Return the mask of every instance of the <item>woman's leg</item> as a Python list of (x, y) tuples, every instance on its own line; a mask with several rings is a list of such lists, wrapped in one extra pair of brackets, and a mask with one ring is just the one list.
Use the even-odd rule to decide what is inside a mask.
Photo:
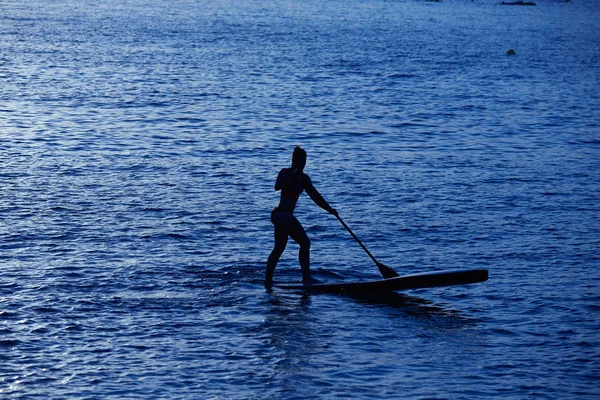
[(290, 222), (289, 231), (289, 236), (300, 246), (299, 255), (299, 260), (302, 272), (303, 281), (307, 283), (311, 282), (312, 280), (310, 272), (310, 249), (311, 243), (304, 229), (298, 220), (294, 216), (292, 221)]
[(275, 244), (273, 249), (271, 253), (268, 258), (265, 282), (265, 287), (271, 287), (273, 278), (274, 271), (278, 262), (286, 247), (288, 239), (288, 233), (285, 225), (277, 221), (273, 221), (275, 226), (274, 231), (274, 236)]

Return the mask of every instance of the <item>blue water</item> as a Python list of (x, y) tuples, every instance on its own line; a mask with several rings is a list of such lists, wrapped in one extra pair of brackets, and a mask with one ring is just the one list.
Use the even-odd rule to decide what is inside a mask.
[[(498, 1), (282, 0), (135, 0), (3, 1), (0, 7), (0, 397), (4, 399), (124, 398), (217, 399), (599, 399), (600, 388), (600, 2), (537, 0), (537, 7), (506, 7)], [(355, 297), (263, 289), (264, 266), (273, 243), (269, 214), (279, 198), (272, 185), (279, 169), (288, 165), (296, 144), (308, 150), (307, 172), (319, 190), (378, 259), (401, 274), (450, 269), (487, 268), (491, 280), (475, 285), (410, 291), (383, 296)], [(302, 196), (297, 213), (312, 240), (313, 276), (326, 281), (379, 278), (377, 268), (334, 218)], [(291, 242), (276, 271), (276, 281), (299, 281), (298, 247)]]

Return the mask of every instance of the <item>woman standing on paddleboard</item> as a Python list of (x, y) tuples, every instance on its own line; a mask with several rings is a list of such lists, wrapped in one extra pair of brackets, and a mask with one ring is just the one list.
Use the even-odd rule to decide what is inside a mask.
[(306, 151), (296, 146), (293, 152), (291, 168), (283, 168), (279, 173), (275, 185), (275, 190), (281, 192), (279, 205), (272, 210), (271, 221), (274, 226), (275, 246), (268, 259), (265, 283), (266, 288), (271, 287), (273, 280), (273, 273), (279, 260), (287, 245), (289, 236), (300, 245), (299, 258), (304, 285), (317, 282), (310, 276), (310, 240), (301, 224), (293, 214), (300, 194), (305, 191), (316, 204), (333, 215), (337, 216), (337, 211), (331, 207), (314, 187), (309, 176), (303, 172), (306, 162)]

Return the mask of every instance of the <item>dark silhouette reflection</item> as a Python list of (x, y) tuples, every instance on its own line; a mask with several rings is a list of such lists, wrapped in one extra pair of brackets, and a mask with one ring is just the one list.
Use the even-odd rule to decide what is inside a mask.
[(286, 316), (291, 312), (303, 312), (308, 311), (311, 303), (311, 296), (309, 293), (305, 292), (299, 297), (291, 292), (287, 292), (287, 295), (280, 295), (269, 288), (267, 291), (269, 297), (267, 303), (272, 306), (270, 312), (280, 315)]
[(453, 316), (457, 315), (460, 312), (453, 310), (449, 310), (434, 304), (432, 301), (418, 297), (394, 292), (375, 293), (367, 292), (363, 293), (347, 294), (347, 296), (355, 299), (360, 303), (374, 305), (378, 305), (385, 307), (398, 309), (411, 310), (416, 314), (431, 314)]
[(458, 310), (448, 308), (421, 297), (393, 292), (373, 293), (320, 294), (319, 293), (303, 292), (299, 297), (295, 297), (292, 292), (286, 292), (285, 297), (276, 291), (267, 291), (270, 297), (269, 302), (272, 307), (269, 312), (266, 322), (277, 324), (277, 320), (281, 318), (281, 322), (287, 323), (291, 316), (302, 321), (307, 314), (312, 314), (311, 305), (312, 296), (340, 296), (353, 300), (358, 304), (367, 307), (376, 307), (386, 314), (387, 318), (403, 318), (410, 317), (419, 320), (427, 321), (428, 325), (435, 324), (441, 329), (450, 328), (471, 327), (480, 321), (476, 318), (469, 316)]
[(301, 147), (296, 147), (293, 152), (292, 159), (292, 164), (290, 168), (284, 168), (279, 172), (274, 189), (281, 192), (280, 200), (278, 206), (273, 209), (271, 215), (271, 221), (274, 226), (274, 233), (275, 245), (268, 258), (265, 282), (267, 288), (272, 287), (273, 274), (277, 264), (287, 245), (289, 236), (300, 245), (299, 260), (302, 272), (302, 282), (308, 284), (316, 282), (310, 275), (310, 241), (303, 227), (293, 213), (300, 195), (305, 191), (317, 205), (333, 215), (337, 215), (337, 211), (333, 209), (315, 188), (309, 176), (303, 172), (306, 165), (307, 154)]
[(354, 299), (360, 304), (371, 307), (375, 306), (388, 313), (389, 318), (414, 319), (426, 323), (429, 327), (433, 327), (440, 330), (469, 328), (476, 324), (480, 321), (473, 317), (469, 316), (458, 310), (448, 308), (423, 298), (394, 292), (386, 292), (382, 293), (365, 293), (347, 294), (346, 296)]
[[(264, 318), (254, 335), (262, 340), (261, 356), (270, 367), (269, 374), (270, 383), (265, 396), (272, 398), (304, 398), (327, 397), (328, 391), (339, 381), (336, 375), (353, 377), (357, 370), (351, 363), (358, 358), (373, 371), (390, 371), (389, 360), (378, 357), (382, 354), (392, 354), (392, 358), (413, 352), (409, 339), (417, 337), (416, 343), (428, 342), (427, 335), (433, 335), (444, 340), (454, 340), (468, 336), (473, 323), (458, 313), (421, 298), (393, 293), (382, 295), (348, 295), (319, 294), (296, 291), (283, 291), (275, 289), (265, 293), (263, 298)], [(363, 376), (371, 379), (377, 372), (365, 372)]]
[(276, 360), (275, 369), (278, 374), (286, 375), (286, 371), (296, 370), (298, 365), (308, 361), (314, 353), (315, 349), (323, 346), (323, 338), (313, 330), (319, 326), (318, 315), (313, 315), (311, 308), (311, 296), (306, 293), (299, 297), (295, 294), (289, 293), (283, 296), (272, 292), (267, 294), (267, 312), (261, 330), (268, 340), (268, 345), (274, 347)]

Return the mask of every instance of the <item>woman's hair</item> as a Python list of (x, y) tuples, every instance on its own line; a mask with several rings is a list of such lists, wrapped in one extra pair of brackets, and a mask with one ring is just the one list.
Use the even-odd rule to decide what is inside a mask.
[(300, 147), (298, 146), (297, 145), (294, 149), (292, 157), (293, 162), (294, 161), (302, 161), (300, 160), (306, 161), (307, 155), (306, 151)]

